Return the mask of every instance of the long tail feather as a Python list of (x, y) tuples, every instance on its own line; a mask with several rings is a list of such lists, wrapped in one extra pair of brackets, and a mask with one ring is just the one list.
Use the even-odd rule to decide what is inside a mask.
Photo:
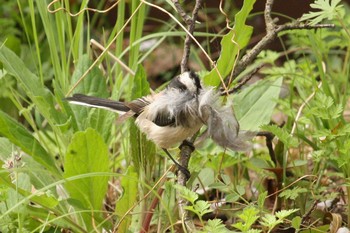
[(71, 97), (68, 97), (64, 99), (69, 102), (69, 103), (86, 106), (97, 108), (108, 109), (106, 110), (114, 111), (120, 113), (129, 112), (130, 108), (126, 106), (123, 102), (115, 101), (107, 99), (97, 98), (99, 97), (88, 96), (81, 94), (75, 94)]

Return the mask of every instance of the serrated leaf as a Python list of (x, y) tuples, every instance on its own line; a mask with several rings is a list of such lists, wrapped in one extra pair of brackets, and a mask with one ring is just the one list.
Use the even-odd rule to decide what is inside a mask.
[(259, 222), (261, 223), (261, 225), (268, 227), (271, 229), (278, 224), (282, 222), (283, 221), (279, 221), (274, 215), (270, 214), (266, 214), (265, 216), (261, 218), (263, 220)]
[(221, 53), (216, 65), (217, 69), (213, 69), (203, 78), (203, 82), (207, 85), (212, 86), (218, 86), (220, 83), (220, 77), (217, 71), (218, 70), (223, 78), (224, 78), (230, 73), (232, 69), (238, 54), (240, 50), (244, 48), (248, 43), (250, 38), (253, 31), (253, 27), (245, 25), (246, 20), (249, 14), (253, 7), (255, 0), (245, 0), (241, 9), (236, 15), (235, 18), (235, 25), (233, 29), (226, 35), (222, 38), (221, 45)]
[[(64, 167), (65, 167), (64, 178), (72, 177), (92, 173), (90, 177), (65, 182), (65, 186), (71, 198), (79, 201), (86, 210), (101, 210), (105, 194), (107, 190), (108, 177), (104, 176), (93, 176), (94, 173), (109, 172), (108, 148), (99, 134), (93, 129), (88, 129), (83, 132), (77, 132), (73, 137), (67, 151)], [(87, 213), (82, 216), (89, 229), (93, 228), (92, 216)], [(100, 214), (96, 212), (93, 216), (100, 216)]]
[(298, 211), (300, 210), (298, 209), (292, 209), (288, 210), (282, 210), (275, 213), (276, 217), (278, 217), (280, 219), (284, 219), (293, 213), (297, 212)]
[(283, 78), (279, 78), (274, 81), (265, 81), (267, 80), (260, 81), (248, 87), (238, 94), (233, 96), (233, 103), (235, 111), (236, 116), (239, 121), (241, 129), (254, 131), (258, 131), (261, 125), (266, 124), (270, 122), (273, 111), (276, 105), (276, 99), (278, 99)]
[(284, 197), (288, 199), (294, 200), (298, 197), (299, 197), (300, 194), (308, 192), (309, 191), (305, 188), (303, 188), (296, 186), (298, 187), (294, 187), (291, 189), (287, 189), (280, 193), (279, 195), (280, 197)]
[(232, 225), (234, 227), (242, 231), (243, 232), (247, 232), (259, 217), (259, 215), (258, 215), (260, 211), (254, 207), (253, 206), (249, 206), (245, 208), (242, 213), (239, 214), (238, 217), (239, 218), (243, 221), (242, 222), (238, 222)]
[(265, 125), (260, 128), (263, 130), (265, 130), (270, 132), (274, 134), (279, 140), (283, 142), (286, 147), (296, 147), (298, 144), (297, 140), (294, 138), (288, 133), (286, 131), (284, 128), (281, 128), (275, 125)]
[(210, 209), (210, 204), (208, 202), (201, 200), (200, 200), (195, 203), (194, 207), (198, 212), (200, 216), (203, 216), (204, 214), (212, 212), (213, 210)]
[(340, 0), (316, 0), (314, 3), (310, 4), (310, 7), (317, 10), (321, 10), (317, 12), (310, 12), (303, 15), (300, 20), (303, 21), (310, 20), (310, 25), (315, 25), (323, 21), (324, 20), (331, 20), (336, 17), (342, 15), (343, 5), (338, 4), (342, 1)]
[(195, 203), (195, 202), (198, 198), (198, 194), (192, 191), (185, 187), (179, 185), (175, 185), (175, 187), (180, 193), (181, 197), (185, 198), (188, 201), (193, 204)]
[(222, 220), (218, 219), (209, 219), (202, 232), (208, 233), (209, 232), (221, 233), (225, 233), (232, 232), (228, 230), (222, 222)]

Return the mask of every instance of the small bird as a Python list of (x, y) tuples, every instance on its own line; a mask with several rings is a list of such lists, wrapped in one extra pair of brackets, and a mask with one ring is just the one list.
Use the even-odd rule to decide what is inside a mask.
[(251, 146), (245, 141), (255, 136), (250, 132), (244, 131), (240, 131), (238, 122), (235, 117), (232, 107), (228, 105), (222, 106), (219, 102), (219, 93), (212, 87), (204, 87), (196, 73), (189, 71), (181, 74), (172, 79), (172, 80), (164, 90), (156, 94), (151, 94), (134, 100), (130, 102), (123, 102), (83, 95), (84, 94), (75, 94), (71, 97), (65, 98), (69, 103), (111, 110), (122, 114), (119, 118), (121, 121), (132, 116), (136, 118), (135, 122), (141, 131), (146, 134), (147, 138), (163, 149), (172, 161), (182, 170), (187, 174), (189, 174), (188, 170), (180, 165), (170, 154), (167, 149), (185, 140), (198, 132), (203, 125), (207, 125), (209, 136), (218, 144), (223, 147), (238, 151), (243, 151), (248, 150)]

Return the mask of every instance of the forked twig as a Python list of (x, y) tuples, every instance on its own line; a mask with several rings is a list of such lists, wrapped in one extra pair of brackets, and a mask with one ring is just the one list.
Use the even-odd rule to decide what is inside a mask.
[[(173, 0), (173, 2), (177, 10), (177, 11), (188, 26), (188, 32), (185, 39), (183, 56), (181, 62), (181, 73), (189, 70), (188, 63), (190, 52), (193, 34), (198, 13), (199, 10), (202, 4), (202, 0), (197, 0), (194, 8), (192, 12), (192, 17), (188, 16), (185, 12), (182, 7), (177, 0)], [(189, 232), (194, 232), (195, 228), (194, 224), (188, 212), (185, 208), (187, 204), (187, 200), (183, 198), (178, 194), (178, 198), (179, 214), (183, 220), (184, 224)], [(179, 162), (183, 167), (187, 168), (193, 148), (187, 144), (183, 143), (181, 147), (180, 158)], [(178, 174), (178, 179), (177, 183), (182, 186), (186, 186), (187, 178), (183, 172), (179, 171)], [(191, 143), (193, 143), (196, 137), (196, 135), (191, 139)]]
[(274, 0), (267, 0), (265, 6), (264, 16), (265, 20), (266, 30), (266, 35), (248, 52), (241, 58), (228, 80), (233, 80), (239, 76), (247, 67), (249, 65), (253, 62), (261, 51), (266, 48), (267, 45), (274, 41), (277, 37), (279, 33), (286, 30), (307, 29), (327, 28), (331, 28), (335, 26), (334, 24), (327, 24), (309, 25), (301, 22), (297, 20), (293, 22), (288, 23), (281, 25), (276, 25), (277, 19), (273, 19), (271, 15)]

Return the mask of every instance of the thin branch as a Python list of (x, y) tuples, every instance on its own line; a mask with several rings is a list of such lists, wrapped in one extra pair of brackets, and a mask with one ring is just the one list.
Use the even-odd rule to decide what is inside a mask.
[(291, 23), (280, 25), (275, 24), (278, 20), (277, 18), (273, 19), (271, 15), (274, 0), (267, 0), (265, 6), (264, 16), (266, 28), (266, 34), (250, 51), (246, 53), (238, 63), (228, 80), (233, 80), (246, 69), (247, 66), (251, 64), (256, 58), (259, 53), (269, 44), (276, 38), (281, 31), (289, 30), (306, 29), (329, 28), (334, 27), (334, 24), (328, 24), (310, 25), (302, 23), (298, 20)]
[(274, 41), (274, 40), (277, 36), (279, 32), (287, 30), (306, 29), (328, 28), (330, 28), (334, 27), (334, 24), (328, 24), (310, 25), (304, 24), (297, 21), (296, 22), (283, 25), (276, 26), (273, 30), (267, 32), (267, 34), (247, 53), (242, 58), (238, 63), (234, 71), (231, 76), (231, 79), (234, 80), (241, 72), (245, 70), (248, 65), (252, 64), (252, 63), (256, 58), (261, 51), (266, 48), (267, 45)]
[[(184, 49), (183, 56), (181, 62), (181, 73), (189, 70), (188, 63), (193, 35), (194, 30), (198, 12), (202, 4), (202, 0), (196, 0), (196, 3), (192, 12), (192, 17), (189, 17), (182, 8), (178, 0), (172, 0), (177, 10), (177, 11), (188, 26), (185, 40), (184, 45)], [(196, 229), (192, 219), (189, 214), (188, 210), (184, 209), (187, 205), (187, 200), (183, 198), (177, 193), (178, 200), (179, 214), (182, 219), (184, 224), (188, 232), (194, 232)], [(183, 142), (180, 148), (181, 149), (180, 153), (180, 157), (179, 164), (187, 169), (190, 158), (192, 152), (194, 151), (194, 147), (189, 144), (192, 144), (197, 136), (197, 134), (195, 134), (188, 143)], [(185, 188), (188, 177), (180, 169), (177, 175), (178, 179), (177, 183)]]
[(185, 23), (188, 25), (190, 25), (192, 21), (192, 18), (188, 15), (186, 13), (183, 9), (181, 5), (178, 0), (172, 0), (177, 11), (180, 15)]
[(194, 8), (192, 12), (192, 17), (186, 14), (182, 7), (178, 1), (179, 0), (172, 0), (177, 11), (188, 26), (188, 32), (185, 39), (183, 56), (181, 62), (181, 73), (185, 72), (189, 70), (188, 65), (188, 60), (190, 53), (190, 49), (192, 41), (192, 38), (195, 27), (196, 20), (198, 15), (198, 12), (202, 4), (202, 0), (196, 0), (196, 3)]
[(274, 3), (274, 0), (267, 0), (266, 2), (264, 14), (266, 29), (267, 32), (273, 30), (275, 26), (274, 20), (273, 20), (271, 15), (273, 3)]
[[(107, 51), (107, 54), (116, 62), (127, 72), (133, 76), (135, 75), (135, 72), (132, 70), (122, 61), (112, 53), (109, 51)], [(108, 49), (104, 48), (100, 43), (99, 44), (96, 40), (92, 39), (90, 41), (91, 46), (94, 46), (101, 50), (102, 52)]]
[[(192, 219), (189, 214), (188, 210), (185, 209), (188, 203), (188, 201), (180, 195), (179, 190), (177, 193), (178, 200), (179, 214), (183, 221), (186, 228), (188, 232), (194, 232), (196, 229)], [(184, 167), (187, 169), (191, 154), (194, 150), (195, 148), (190, 144), (193, 144), (198, 135), (198, 133), (197, 132), (190, 140), (185, 143), (184, 141), (180, 148), (180, 156), (179, 163)], [(180, 170), (179, 170), (177, 176), (178, 174), (178, 178), (177, 183), (178, 185), (186, 187), (186, 185), (188, 177)]]
[(189, 70), (188, 65), (188, 61), (190, 53), (191, 43), (192, 45), (192, 40), (190, 35), (194, 35), (193, 34), (195, 27), (195, 25), (198, 14), (199, 9), (201, 6), (201, 4), (202, 0), (197, 0), (194, 8), (192, 14), (192, 18), (190, 22), (190, 24), (188, 24), (188, 30), (189, 32), (186, 36), (184, 44), (184, 51), (183, 56), (181, 62), (181, 73), (182, 73)]
[(265, 64), (262, 64), (258, 66), (258, 67), (251, 71), (240, 80), (238, 84), (231, 89), (227, 91), (226, 92), (223, 87), (221, 90), (221, 94), (219, 95), (223, 96), (229, 94), (235, 93), (239, 90), (257, 73), (264, 65)]

